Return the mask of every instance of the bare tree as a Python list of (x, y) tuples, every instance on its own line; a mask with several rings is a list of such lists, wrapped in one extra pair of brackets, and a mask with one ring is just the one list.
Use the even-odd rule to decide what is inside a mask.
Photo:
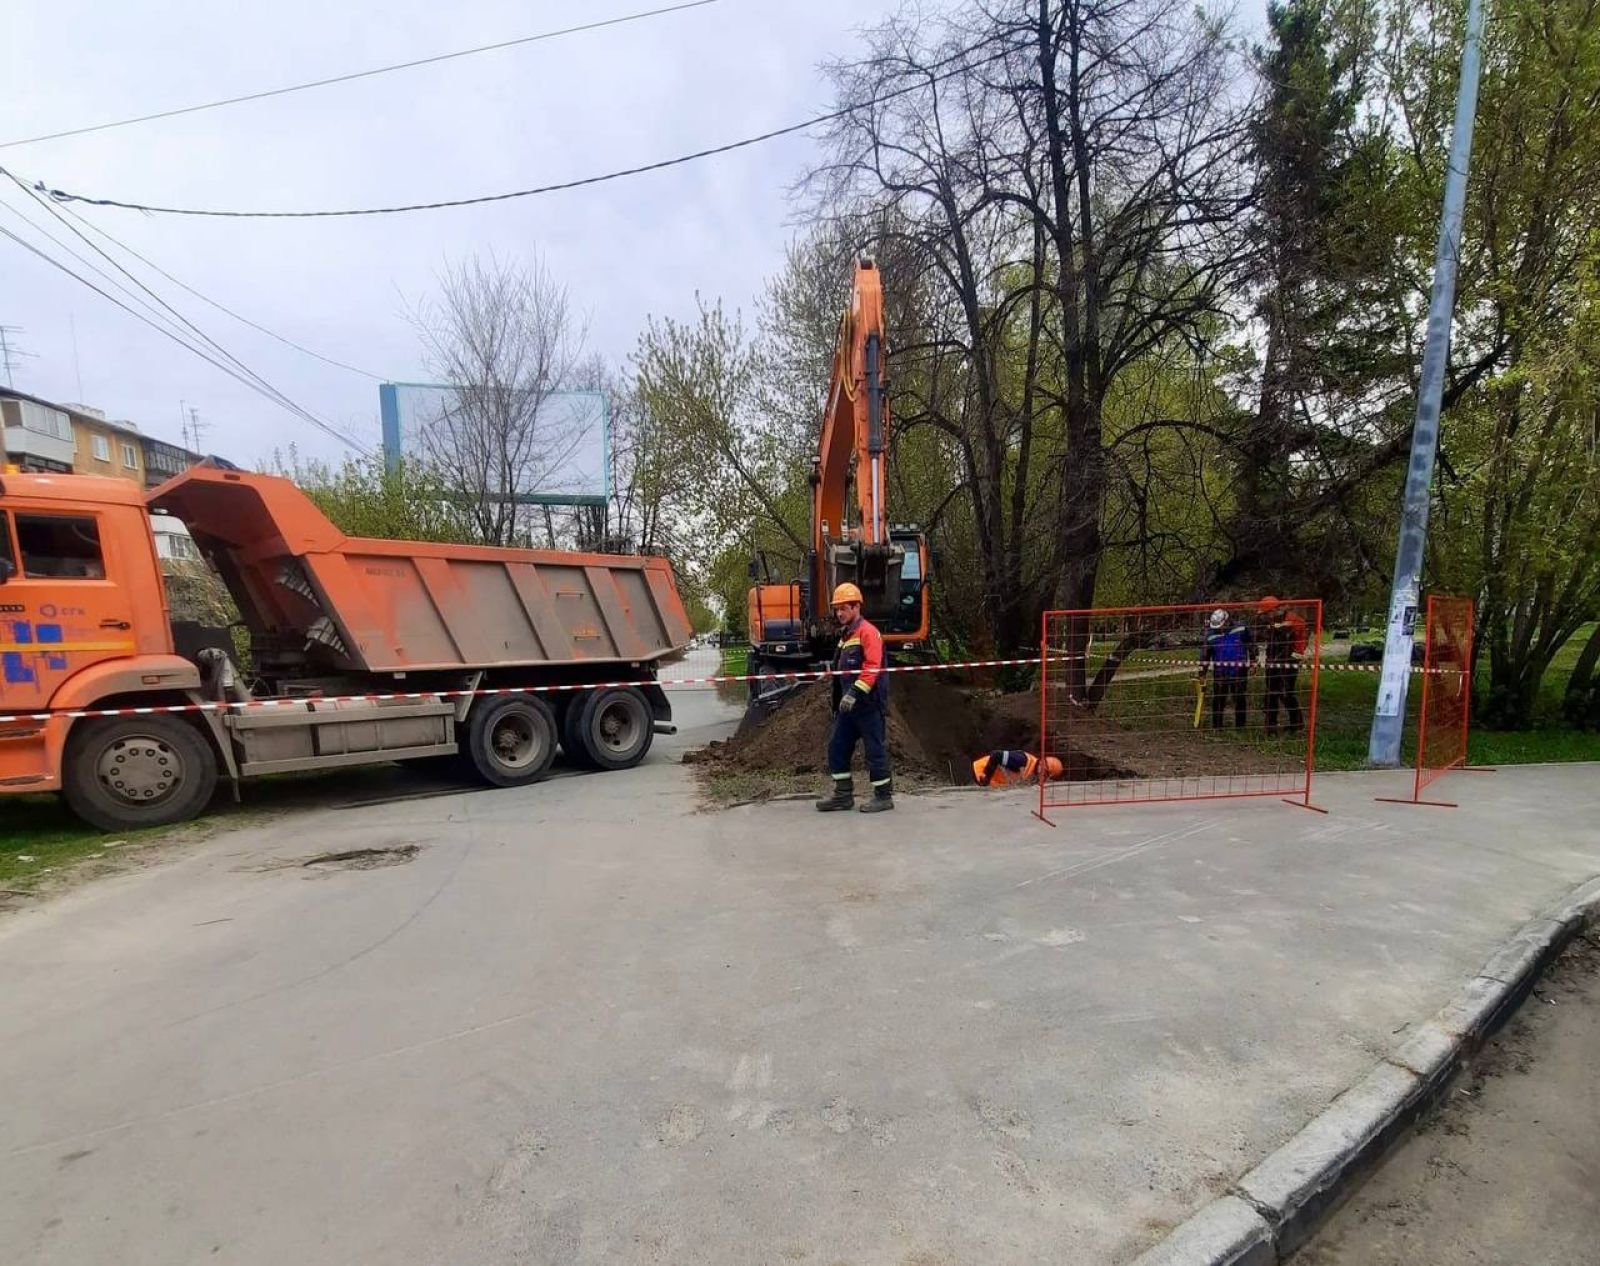
[[(574, 418), (571, 410), (552, 407), (557, 395), (575, 386), (590, 368), (583, 359), (584, 331), (573, 315), (565, 288), (556, 282), (536, 255), (526, 264), (502, 261), (490, 254), (447, 266), (438, 277), (439, 294), (419, 304), (412, 316), (432, 371), (448, 388), (436, 416), (428, 420), (419, 438), (423, 455), (458, 496), (486, 544), (510, 544), (528, 536), (527, 498), (548, 491), (601, 418)], [(547, 518), (540, 524), (554, 536)]]
[[(1031, 636), (1039, 605), (1092, 606), (1106, 540), (1103, 523), (1114, 470), (1149, 449), (1139, 429), (1206, 429), (1210, 420), (1160, 414), (1108, 420), (1107, 409), (1130, 369), (1183, 347), (1204, 346), (1218, 323), (1230, 320), (1231, 287), (1242, 264), (1241, 225), (1248, 190), (1238, 157), (1249, 101), (1233, 84), (1239, 66), (1223, 25), (1181, 0), (980, 0), (943, 19), (924, 19), (916, 10), (874, 32), (870, 57), (833, 68), (845, 114), (833, 128), (830, 161), (813, 179), (820, 211), (839, 206), (866, 222), (876, 215), (911, 258), (927, 316), (899, 339), (900, 418), (943, 431), (958, 451), (991, 606), (1003, 637)], [(920, 398), (906, 399), (908, 356), (919, 377)]]

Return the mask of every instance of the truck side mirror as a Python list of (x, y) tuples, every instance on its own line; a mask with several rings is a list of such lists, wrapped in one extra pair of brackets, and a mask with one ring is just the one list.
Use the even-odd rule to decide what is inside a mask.
[(747, 570), (748, 577), (752, 582), (759, 581), (760, 577), (759, 563), (753, 558), (748, 561)]
[(0, 584), (4, 584), (12, 578), (15, 573), (15, 564), (8, 558), (0, 557)]

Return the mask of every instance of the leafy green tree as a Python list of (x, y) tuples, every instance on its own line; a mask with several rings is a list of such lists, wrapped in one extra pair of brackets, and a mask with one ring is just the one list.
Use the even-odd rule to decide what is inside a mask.
[(475, 518), (440, 473), (426, 462), (406, 458), (391, 467), (380, 457), (346, 459), (336, 466), (320, 461), (303, 459), (292, 446), (286, 453), (275, 453), (267, 469), (292, 480), (342, 532), (359, 537), (472, 544), (484, 543)]

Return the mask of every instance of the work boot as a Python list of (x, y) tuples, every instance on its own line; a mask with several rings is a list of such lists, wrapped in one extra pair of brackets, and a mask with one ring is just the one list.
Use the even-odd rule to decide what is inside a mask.
[(894, 806), (892, 795), (892, 782), (887, 781), (873, 786), (873, 795), (871, 799), (860, 806), (860, 812), (867, 813), (874, 813), (892, 810)]
[(849, 778), (834, 778), (832, 794), (818, 799), (815, 803), (816, 809), (821, 812), (848, 810), (854, 807), (853, 780)]

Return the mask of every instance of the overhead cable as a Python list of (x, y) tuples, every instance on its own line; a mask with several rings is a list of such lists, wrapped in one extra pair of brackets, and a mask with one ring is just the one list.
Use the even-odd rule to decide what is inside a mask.
[[(406, 213), (500, 202), (590, 186), (678, 166), (752, 146), (844, 118), (1011, 55), (1014, 50), (1008, 47), (997, 53), (927, 77), (909, 85), (827, 113), (735, 141), (644, 164), (580, 178), (508, 192), (381, 207), (310, 210), (244, 210), (163, 206), (78, 194), (48, 186), (41, 180), (33, 188), (57, 202), (98, 206), (156, 214), (222, 218), (287, 219), (333, 218)], [(932, 70), (971, 54), (967, 48), (925, 69)]]
[[(298, 403), (235, 355), (116, 259), (67, 221), (62, 210), (25, 187), (23, 191), (87, 246), (114, 268), (138, 290), (168, 315), (165, 319), (173, 319), (254, 383), (266, 397), (350, 446), (365, 451), (362, 446)], [(102, 276), (107, 275), (47, 231), (40, 228), (51, 240)], [(112, 279), (106, 278), (137, 301), (150, 305)]]
[[(60, 205), (57, 209), (143, 264), (157, 274), (199, 300), (241, 323), (305, 355), (331, 366), (380, 382), (387, 381), (386, 376), (352, 365), (319, 352), (252, 320), (200, 291), (168, 272), (155, 262), (112, 235), (67, 205)], [(7, 176), (15, 180), (11, 173), (7, 172)]]
[(325, 87), (484, 53), (623, 24), (713, 4), (719, 0), (686, 0), (682, 3), (498, 42), (253, 93), (111, 121), (1, 142), (0, 149), (72, 137)]
[[(369, 449), (295, 403), (246, 369), (237, 368), (211, 352), (202, 344), (196, 344), (162, 321), (140, 311), (5, 226), (0, 224), (0, 235), (13, 241), (34, 255), (214, 367), (360, 453), (370, 455)], [(87, 267), (94, 267), (57, 240), (50, 238)], [(25, 222), (48, 237), (49, 233), (23, 218)], [(100, 272), (102, 279), (112, 281), (104, 273)]]

